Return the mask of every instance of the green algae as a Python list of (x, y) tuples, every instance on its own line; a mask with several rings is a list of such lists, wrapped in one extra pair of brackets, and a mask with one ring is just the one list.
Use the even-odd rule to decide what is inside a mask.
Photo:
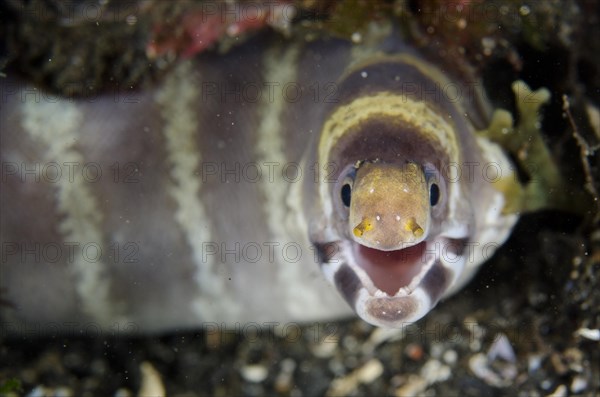
[(580, 212), (590, 207), (591, 197), (579, 188), (573, 188), (562, 174), (558, 162), (552, 155), (543, 138), (541, 118), (541, 109), (551, 98), (550, 92), (543, 87), (533, 92), (524, 81), (517, 81), (511, 86), (516, 97), (516, 104), (519, 118), (516, 124), (510, 112), (502, 109), (495, 110), (488, 128), (478, 133), (497, 143), (512, 156), (525, 177), (523, 181), (515, 180), (506, 182), (501, 187), (508, 199), (504, 211), (508, 213), (529, 212), (544, 209), (559, 209)]

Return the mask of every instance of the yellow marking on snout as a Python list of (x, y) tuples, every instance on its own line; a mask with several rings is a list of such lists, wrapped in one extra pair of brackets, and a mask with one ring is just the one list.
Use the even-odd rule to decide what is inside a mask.
[(414, 236), (418, 238), (422, 236), (424, 232), (423, 228), (419, 225), (414, 217), (411, 217), (411, 218), (407, 220), (404, 226), (405, 230), (408, 231), (412, 232)]
[(364, 233), (373, 229), (374, 227), (374, 223), (370, 219), (365, 217), (353, 230), (353, 234), (357, 237), (361, 237)]

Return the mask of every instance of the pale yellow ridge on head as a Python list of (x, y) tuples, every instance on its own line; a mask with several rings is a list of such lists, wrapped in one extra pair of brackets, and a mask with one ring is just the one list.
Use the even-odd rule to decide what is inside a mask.
[[(337, 108), (326, 121), (321, 133), (318, 150), (318, 156), (319, 164), (327, 164), (330, 160), (329, 156), (335, 144), (347, 132), (371, 119), (384, 118), (388, 120), (394, 120), (394, 124), (403, 124), (404, 128), (416, 131), (431, 142), (439, 142), (439, 146), (444, 148), (449, 156), (448, 160), (455, 163), (459, 162), (459, 147), (453, 124), (440, 115), (425, 102), (413, 100), (409, 97), (388, 92), (381, 92), (376, 94), (357, 98), (348, 104)], [(329, 183), (321, 182), (319, 190), (326, 216), (332, 213), (332, 205), (329, 199)]]
[(397, 124), (402, 124), (412, 129), (433, 142), (437, 141), (446, 148), (452, 160), (458, 160), (458, 145), (453, 125), (445, 119), (424, 102), (414, 100), (406, 96), (387, 92), (381, 92), (376, 94), (357, 98), (350, 103), (340, 107), (326, 120), (319, 140), (319, 160), (321, 164), (326, 164), (329, 160), (329, 153), (337, 141), (347, 132), (353, 128), (370, 119), (382, 118), (391, 119)]

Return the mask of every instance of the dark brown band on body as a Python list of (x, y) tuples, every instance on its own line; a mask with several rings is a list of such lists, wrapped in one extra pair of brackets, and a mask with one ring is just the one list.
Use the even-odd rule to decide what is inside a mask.
[(447, 269), (437, 260), (427, 273), (421, 282), (421, 286), (431, 299), (431, 306), (435, 305), (442, 295), (447, 289), (452, 278), (451, 271)]
[(359, 290), (361, 288), (362, 284), (358, 277), (348, 265), (344, 264), (336, 271), (335, 276), (335, 284), (338, 290), (342, 295), (351, 307), (354, 307), (355, 305)]

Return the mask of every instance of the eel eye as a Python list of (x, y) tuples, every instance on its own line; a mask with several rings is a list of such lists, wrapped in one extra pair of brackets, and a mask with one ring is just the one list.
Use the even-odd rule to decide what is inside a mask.
[(342, 202), (345, 207), (349, 207), (351, 202), (352, 188), (351, 184), (347, 181), (342, 187), (340, 193)]
[(347, 219), (349, 215), (349, 209), (351, 204), (353, 187), (356, 174), (356, 169), (354, 165), (349, 165), (341, 172), (338, 180), (332, 191), (334, 197), (335, 207), (342, 219)]
[(440, 197), (440, 191), (439, 187), (437, 183), (432, 183), (430, 186), (430, 204), (432, 207), (438, 204)]

